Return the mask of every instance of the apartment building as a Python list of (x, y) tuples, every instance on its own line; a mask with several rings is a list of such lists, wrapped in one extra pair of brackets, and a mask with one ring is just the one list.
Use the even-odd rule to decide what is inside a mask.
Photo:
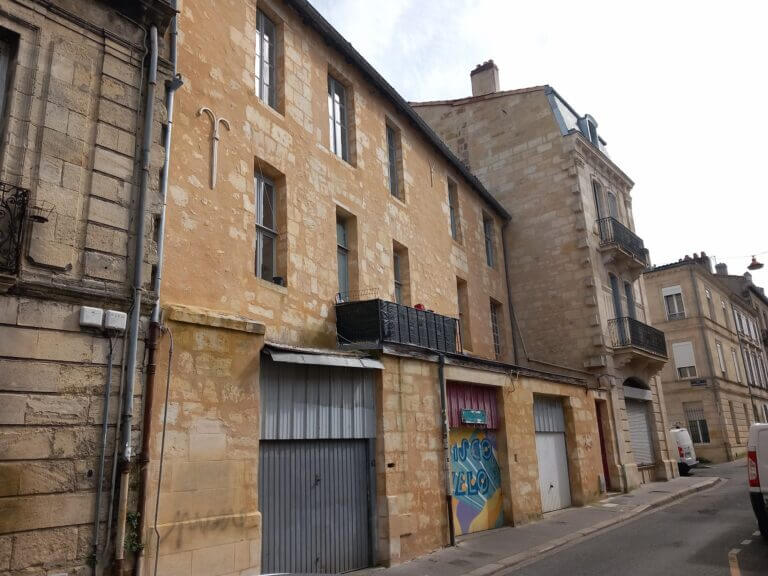
[(730, 276), (724, 264), (718, 264), (716, 273), (712, 270), (711, 259), (703, 252), (673, 263), (652, 268), (644, 274), (652, 322), (666, 333), (672, 359), (661, 374), (670, 423), (689, 428), (698, 456), (717, 462), (736, 459), (745, 456), (749, 425), (755, 421), (768, 422), (768, 376), (760, 316), (766, 307), (766, 299), (761, 290), (752, 284), (750, 276)]
[[(162, 38), (174, 11), (167, 2), (141, 3), (1, 0), (0, 11), (0, 574), (86, 574), (111, 568), (116, 550), (119, 561), (125, 548), (111, 545), (118, 509), (123, 519), (132, 511), (136, 494), (126, 478), (139, 446), (142, 362), (130, 376), (125, 368), (130, 348), (141, 359), (144, 331), (155, 296), (150, 280), (156, 252), (152, 226), (138, 227), (138, 222), (153, 221), (160, 212), (159, 182), (164, 153), (161, 124), (165, 122), (164, 85), (171, 72)], [(157, 91), (152, 98), (147, 70), (157, 60)], [(137, 382), (127, 404), (119, 400), (128, 380)], [(126, 345), (131, 316), (139, 327), (132, 345)], [(137, 291), (144, 291), (144, 306), (131, 307)], [(118, 434), (119, 406), (124, 424)], [(116, 470), (124, 478), (120, 487)]]
[(159, 574), (266, 572), (335, 572), (404, 561), (450, 543), (456, 535), (529, 521), (546, 511), (589, 502), (600, 494), (602, 470), (595, 394), (584, 375), (565, 374), (557, 368), (516, 366), (502, 236), (510, 214), (393, 89), (305, 0), (232, 3), (219, 8), (204, 0), (186, 0), (179, 16), (179, 68), (190, 81), (177, 93), (161, 292), (163, 328), (147, 388), (155, 387), (148, 438), (151, 462), (144, 523), (147, 567), (157, 559)]
[(658, 374), (668, 359), (664, 334), (650, 325), (642, 273), (648, 264), (648, 253), (641, 238), (635, 233), (631, 195), (633, 182), (610, 156), (594, 116), (578, 114), (552, 87), (544, 86), (508, 91), (499, 91), (499, 72), (492, 60), (476, 67), (471, 74), (472, 96), (455, 100), (412, 103), (417, 111), (512, 215), (503, 240), (508, 262), (510, 301), (521, 337), (520, 360), (534, 366), (556, 365), (588, 379), (595, 389), (605, 479), (613, 489), (628, 490), (647, 480), (672, 478), (676, 473), (675, 461), (669, 451), (668, 426)]

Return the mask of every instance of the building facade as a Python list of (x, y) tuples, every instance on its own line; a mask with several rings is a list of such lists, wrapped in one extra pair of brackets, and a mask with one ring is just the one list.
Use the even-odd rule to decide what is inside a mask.
[(628, 490), (647, 480), (669, 478), (677, 474), (674, 459), (670, 455), (663, 395), (657, 375), (668, 358), (663, 333), (650, 326), (642, 272), (649, 260), (642, 240), (634, 232), (631, 192), (633, 182), (608, 155), (605, 142), (598, 134), (596, 120), (589, 115), (580, 116), (549, 86), (499, 92), (498, 69), (490, 60), (472, 71), (472, 96), (458, 100), (415, 103), (414, 107), (512, 215), (504, 240), (507, 258), (511, 303), (521, 338), (519, 358), (533, 365), (555, 364), (585, 377), (596, 387), (606, 482), (615, 489)]
[[(136, 316), (145, 326), (154, 297), (149, 280), (156, 259), (151, 221), (140, 235), (137, 222), (150, 221), (160, 212), (159, 181), (163, 157), (161, 126), (166, 120), (162, 89), (158, 90), (152, 117), (147, 112), (150, 29), (159, 35), (158, 83), (162, 86), (170, 74), (162, 37), (173, 12), (167, 3), (79, 2), (27, 2), (4, 0), (0, 3), (0, 262), (0, 574), (87, 574), (113, 566), (113, 547), (108, 544), (115, 525), (109, 512), (133, 513), (136, 495), (125, 481), (119, 499), (115, 456), (126, 452), (117, 446), (120, 391), (125, 389), (126, 323), (134, 296), (132, 288), (137, 266), (144, 274), (145, 303)], [(133, 410), (124, 421), (127, 454), (138, 452), (142, 388), (135, 386)], [(141, 152), (148, 151), (147, 185), (142, 187)], [(148, 117), (153, 123), (149, 148), (143, 138)], [(143, 330), (138, 333), (136, 356), (142, 357)], [(147, 209), (139, 213), (139, 198), (145, 195)], [(144, 240), (145, 251), (136, 250), (137, 235)], [(141, 363), (133, 379), (141, 383)]]
[(718, 265), (717, 273), (713, 272), (710, 259), (703, 252), (675, 263), (655, 267), (644, 273), (652, 322), (665, 331), (671, 351), (671, 360), (661, 375), (670, 423), (689, 428), (698, 457), (717, 462), (736, 459), (745, 456), (750, 423), (768, 421), (768, 376), (761, 330), (760, 316), (765, 306), (765, 297), (748, 276), (729, 276), (724, 265)]
[(186, 0), (179, 17), (179, 70), (191, 80), (177, 93), (163, 268), (163, 333), (156, 356), (157, 391), (151, 404), (151, 473), (146, 492), (146, 562), (157, 560), (161, 574), (292, 572), (333, 572), (404, 561), (450, 543), (453, 536), (533, 520), (545, 511), (587, 503), (599, 496), (603, 472), (595, 391), (583, 375), (568, 375), (555, 368), (516, 366), (502, 235), (510, 215), (378, 73), (306, 1), (232, 2), (215, 8), (204, 0)]

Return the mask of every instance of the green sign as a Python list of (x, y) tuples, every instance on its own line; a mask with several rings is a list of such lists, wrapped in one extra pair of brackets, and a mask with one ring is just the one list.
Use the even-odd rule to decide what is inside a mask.
[(486, 411), (482, 410), (463, 409), (461, 412), (461, 422), (467, 424), (487, 424)]

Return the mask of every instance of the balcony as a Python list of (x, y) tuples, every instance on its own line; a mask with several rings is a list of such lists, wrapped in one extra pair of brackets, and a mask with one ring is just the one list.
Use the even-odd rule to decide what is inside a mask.
[(630, 317), (622, 317), (609, 320), (608, 326), (615, 359), (621, 364), (626, 364), (638, 361), (655, 365), (659, 368), (665, 363), (668, 357), (665, 336), (663, 332), (659, 330)]
[(0, 275), (16, 275), (19, 270), (22, 233), (29, 194), (28, 190), (4, 183), (0, 183)]
[(366, 348), (371, 349), (380, 348), (385, 344), (398, 344), (447, 353), (455, 353), (461, 349), (458, 339), (458, 319), (445, 316), (426, 310), (422, 310), (379, 299), (370, 299), (350, 302), (340, 302), (336, 303), (337, 339), (342, 347)]
[(645, 248), (643, 240), (616, 219), (611, 217), (597, 220), (600, 236), (600, 250), (611, 258), (616, 265), (625, 266), (629, 270), (638, 274), (648, 266), (648, 252)]

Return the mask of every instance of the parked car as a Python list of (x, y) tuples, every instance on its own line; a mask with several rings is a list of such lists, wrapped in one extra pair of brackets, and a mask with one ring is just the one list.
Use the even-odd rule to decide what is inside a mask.
[(698, 466), (695, 451), (691, 437), (687, 429), (682, 427), (676, 426), (670, 430), (670, 435), (675, 443), (678, 457), (678, 467), (681, 475), (687, 475), (693, 467)]
[(756, 423), (750, 427), (747, 457), (748, 481), (751, 504), (757, 519), (758, 525), (763, 538), (768, 539), (768, 424)]

